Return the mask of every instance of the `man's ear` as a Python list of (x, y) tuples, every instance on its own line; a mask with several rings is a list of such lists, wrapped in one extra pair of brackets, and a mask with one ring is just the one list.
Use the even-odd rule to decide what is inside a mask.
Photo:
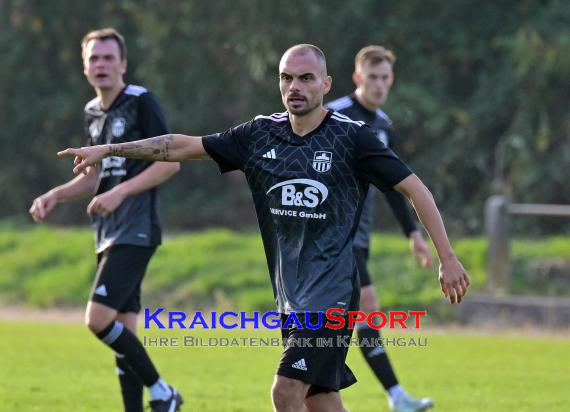
[(356, 72), (353, 72), (352, 77), (353, 83), (358, 87), (360, 84), (362, 79), (360, 73)]
[(326, 95), (330, 90), (332, 86), (332, 78), (331, 76), (327, 75), (324, 80), (324, 93), (322, 94)]

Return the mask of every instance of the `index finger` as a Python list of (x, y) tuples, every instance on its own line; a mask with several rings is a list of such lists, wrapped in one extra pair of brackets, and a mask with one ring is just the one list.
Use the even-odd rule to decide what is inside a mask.
[(79, 154), (79, 149), (69, 148), (65, 149), (65, 150), (57, 152), (57, 156), (61, 157), (70, 156), (78, 156)]

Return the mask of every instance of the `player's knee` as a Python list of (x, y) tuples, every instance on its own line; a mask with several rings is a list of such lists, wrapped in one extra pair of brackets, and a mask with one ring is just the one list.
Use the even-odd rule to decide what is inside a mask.
[(348, 412), (344, 407), (338, 393), (332, 393), (322, 396), (310, 397), (306, 399), (305, 404), (308, 412)]
[(361, 292), (360, 303), (360, 309), (365, 312), (368, 313), (381, 310), (375, 293), (373, 289), (363, 288)]
[(298, 404), (302, 405), (303, 403), (304, 395), (296, 390), (301, 388), (298, 388), (294, 385), (286, 381), (281, 380), (277, 379), (272, 388), (271, 393), (273, 404), (277, 411), (286, 411), (293, 410), (290, 406)]
[(91, 312), (87, 312), (85, 316), (85, 323), (87, 327), (92, 333), (96, 334), (101, 331), (108, 326), (109, 322), (107, 319), (103, 319), (95, 314)]
[(369, 314), (380, 310), (378, 304), (374, 302), (369, 302), (371, 303), (364, 303), (360, 305), (360, 309), (367, 314)]
[(275, 382), (271, 390), (271, 395), (274, 407), (278, 410), (282, 410), (287, 404), (288, 396), (290, 392), (286, 387), (286, 386), (279, 382)]
[(86, 316), (85, 323), (85, 324), (90, 331), (95, 334), (102, 330), (103, 329), (97, 321), (96, 321), (92, 318)]

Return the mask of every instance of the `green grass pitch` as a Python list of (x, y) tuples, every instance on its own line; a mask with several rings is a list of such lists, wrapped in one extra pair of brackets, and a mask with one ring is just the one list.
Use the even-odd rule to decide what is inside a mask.
[[(439, 333), (419, 331), (414, 334), (392, 331), (387, 337), (419, 337), (427, 339), (427, 347), (388, 349), (401, 382), (413, 395), (434, 397), (437, 411), (493, 411), (502, 412), (567, 411), (570, 404), (570, 343), (568, 339), (543, 337), (503, 336), (483, 334)], [(0, 323), (0, 410), (37, 411), (120, 411), (121, 404), (111, 351), (93, 338), (82, 324), (68, 323), (43, 323), (4, 321)], [(232, 411), (271, 411), (269, 391), (281, 349), (277, 347), (199, 348), (181, 347), (153, 347), (148, 349), (164, 378), (180, 389), (186, 399), (186, 410), (207, 412)], [(359, 379), (358, 383), (342, 393), (346, 407), (352, 412), (387, 411), (386, 398), (364, 362), (357, 348), (351, 348), (348, 362)], [(204, 337), (278, 337), (278, 331), (196, 331), (190, 330), (164, 331), (140, 329), (140, 335), (150, 337), (179, 337), (180, 345), (184, 336)]]

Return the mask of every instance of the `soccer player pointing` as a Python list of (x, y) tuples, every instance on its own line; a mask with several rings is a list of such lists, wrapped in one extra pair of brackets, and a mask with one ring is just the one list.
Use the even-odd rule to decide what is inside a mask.
[[(179, 161), (211, 158), (217, 162), (222, 172), (242, 169), (252, 192), (266, 254), (271, 281), (279, 312), (285, 315), (291, 312), (300, 314), (302, 324), (316, 324), (312, 316), (332, 308), (358, 311), (359, 285), (352, 241), (369, 182), (383, 191), (397, 190), (408, 197), (435, 245), (440, 261), (439, 278), (442, 290), (451, 303), (460, 303), (469, 285), (469, 278), (449, 243), (441, 217), (430, 192), (399, 158), (371, 133), (367, 125), (323, 108), (323, 97), (331, 88), (332, 78), (327, 75), (325, 55), (314, 45), (301, 44), (290, 48), (282, 57), (279, 68), (279, 85), (286, 112), (258, 117), (221, 133), (200, 137), (172, 134), (132, 142), (63, 150), (59, 156), (75, 156), (75, 173), (86, 172), (109, 156), (158, 161)], [(275, 411), (345, 411), (338, 391), (355, 383), (356, 379), (345, 363), (348, 348), (343, 347), (285, 347), (271, 392)], [(282, 330), (282, 338), (309, 339), (350, 336), (351, 330), (297, 328)]]

